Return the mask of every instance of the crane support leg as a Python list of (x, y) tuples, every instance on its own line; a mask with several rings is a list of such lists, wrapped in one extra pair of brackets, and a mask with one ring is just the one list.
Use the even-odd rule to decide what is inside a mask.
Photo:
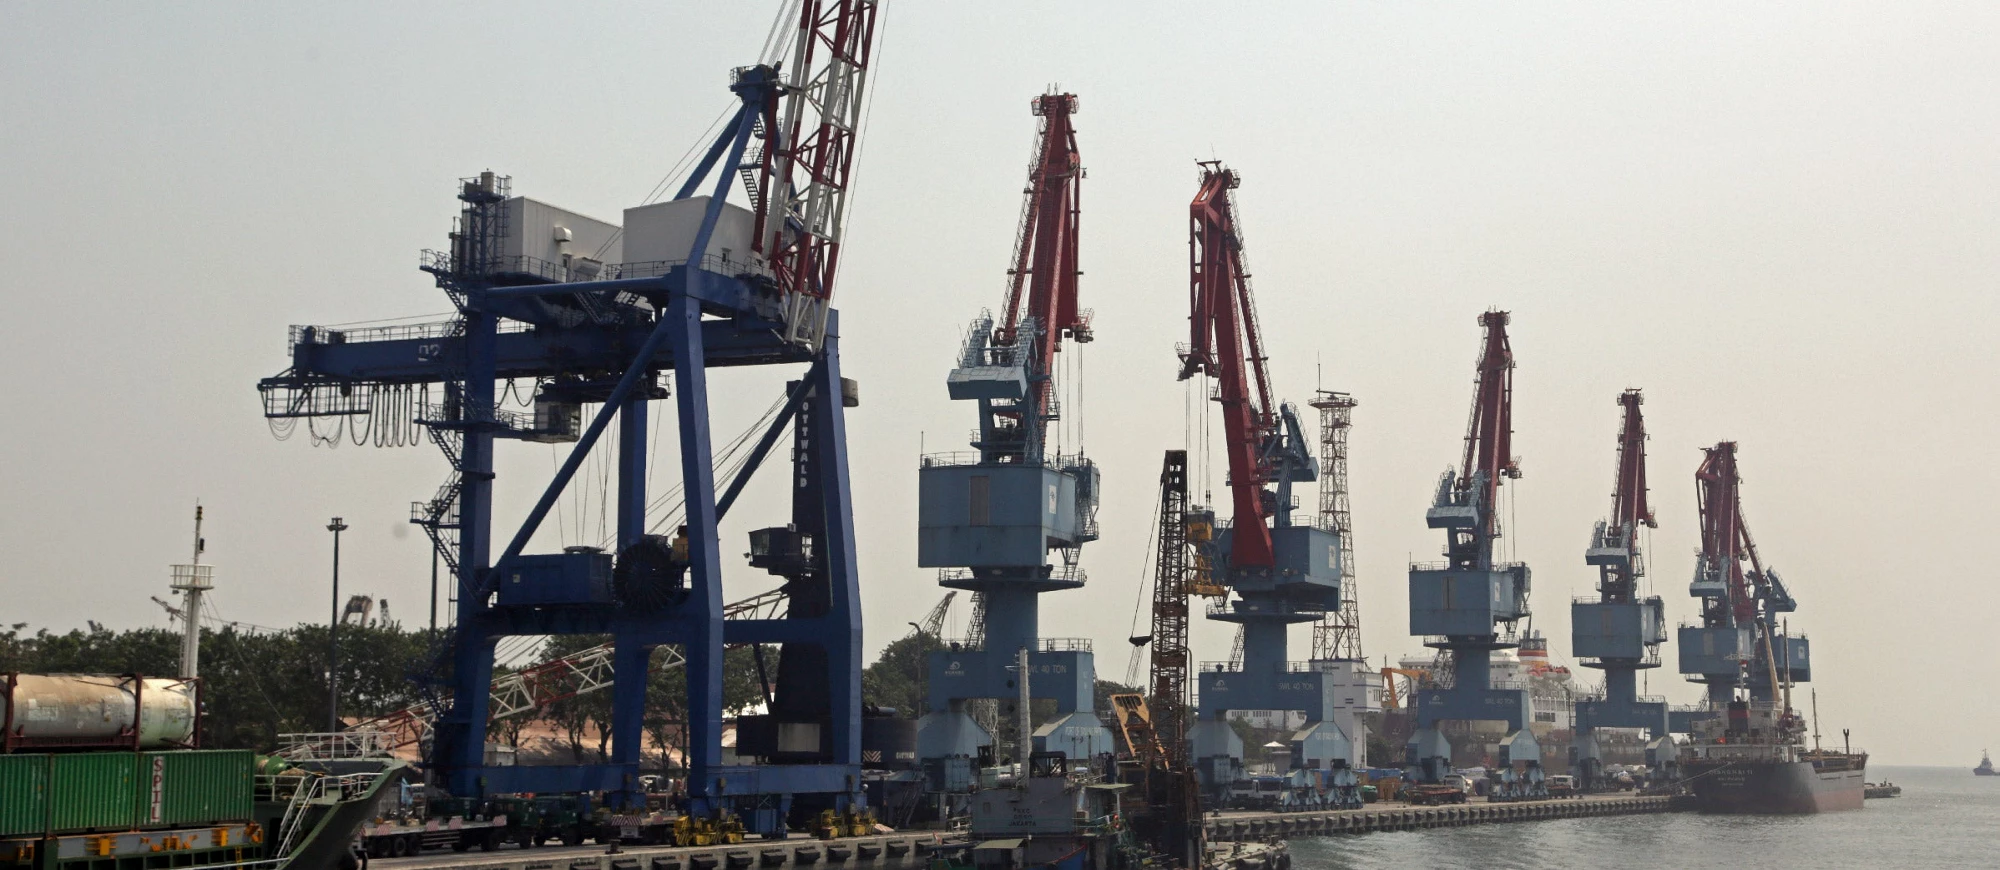
[(843, 384), (838, 357), (838, 338), (831, 330), (822, 345), (820, 362), (809, 376), (816, 397), (812, 415), (817, 436), (813, 440), (822, 517), (824, 546), (830, 597), (824, 642), (830, 669), (833, 764), (858, 765), (861, 760), (861, 715), (860, 674), (862, 670), (863, 635), (850, 480), (846, 453)]
[[(660, 327), (675, 334), (675, 384), (690, 566), (690, 597), (681, 610), (688, 632), (685, 642), (688, 693), (687, 742), (688, 794), (693, 812), (705, 815), (712, 811), (710, 768), (720, 765), (723, 645), (721, 575), (711, 440), (707, 412), (708, 400), (700, 307), (691, 292), (674, 297)], [(691, 273), (690, 284), (699, 278)]]

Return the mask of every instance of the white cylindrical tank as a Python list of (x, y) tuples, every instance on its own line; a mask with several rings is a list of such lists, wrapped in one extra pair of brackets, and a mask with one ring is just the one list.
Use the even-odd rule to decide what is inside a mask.
[(0, 696), (0, 721), (8, 722), (9, 736), (24, 743), (50, 747), (112, 745), (129, 746), (135, 737), (140, 748), (157, 748), (190, 744), (195, 736), (197, 709), (194, 682), (176, 678), (139, 678), (97, 675), (43, 675), (19, 674)]

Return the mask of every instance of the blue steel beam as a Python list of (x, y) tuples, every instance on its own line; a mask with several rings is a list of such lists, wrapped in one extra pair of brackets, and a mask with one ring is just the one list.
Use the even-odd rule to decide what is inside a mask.
[[(593, 447), (614, 414), (632, 393), (642, 375), (651, 377), (650, 361), (671, 335), (681, 331), (691, 334), (681, 346), (685, 352), (675, 356), (676, 383), (682, 381), (684, 370), (693, 370), (695, 379), (705, 381), (705, 355), (701, 342), (700, 313), (691, 294), (708, 274), (696, 268), (682, 272), (687, 291), (673, 298), (666, 314), (655, 325), (613, 389), (490, 572), (479, 584), (480, 595), (492, 587), (492, 577), (503, 574), (520, 554)], [(713, 235), (732, 178), (726, 172), (717, 176), (715, 188), (688, 257), (689, 262), (699, 263)], [(746, 106), (738, 110), (735, 134), (730, 150), (730, 163), (739, 162), (753, 132), (754, 117)], [(699, 406), (690, 409), (683, 400), (681, 420), (684, 431), (695, 417), (706, 441), (706, 395)], [(690, 481), (686, 491), (691, 513), (697, 497), (710, 499), (705, 510), (713, 511), (712, 473), (704, 462), (703, 469), (708, 484), (698, 493)], [(640, 496), (641, 518), (636, 521), (643, 525), (643, 491)], [(690, 354), (703, 363), (689, 366)], [(692, 322), (675, 323), (691, 316)], [(643, 473), (637, 483), (643, 487)]]
[[(393, 384), (435, 383), (454, 377), (462, 366), (448, 350), (458, 339), (427, 338), (331, 344), (303, 343), (295, 348), (293, 369), (308, 377)], [(644, 342), (651, 329), (642, 325), (611, 331), (587, 329), (500, 333), (492, 338), (496, 378), (538, 377), (569, 372), (620, 369), (634, 361), (631, 349)], [(777, 337), (777, 323), (756, 321), (704, 320), (706, 364), (712, 367), (812, 362), (812, 354)], [(647, 366), (656, 369), (671, 368), (674, 362), (672, 347), (658, 347)], [(282, 382), (288, 379), (280, 376), (266, 382)]]
[(672, 329), (683, 352), (677, 359), (674, 371), (690, 568), (690, 597), (680, 611), (690, 634), (683, 640), (688, 689), (686, 766), (690, 812), (707, 817), (714, 808), (708, 770), (720, 765), (723, 644), (722, 592), (711, 441), (707, 413), (708, 400), (705, 368), (701, 364), (701, 315), (693, 299), (684, 295), (670, 304), (661, 323)]

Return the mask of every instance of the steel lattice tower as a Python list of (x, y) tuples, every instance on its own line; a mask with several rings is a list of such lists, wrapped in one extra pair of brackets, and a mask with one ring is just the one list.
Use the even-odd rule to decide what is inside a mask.
[(1322, 390), (1311, 406), (1320, 411), (1320, 468), (1326, 477), (1320, 488), (1320, 526), (1337, 534), (1339, 539), (1342, 595), (1338, 609), (1330, 612), (1314, 627), (1311, 658), (1315, 660), (1342, 659), (1359, 661), (1364, 658), (1359, 630), (1358, 588), (1355, 584), (1354, 554), (1348, 479), (1348, 436), (1353, 408), (1358, 404), (1350, 394)]

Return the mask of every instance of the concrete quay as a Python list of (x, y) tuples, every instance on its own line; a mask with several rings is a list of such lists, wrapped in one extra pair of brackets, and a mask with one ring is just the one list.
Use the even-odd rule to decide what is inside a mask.
[(749, 840), (736, 844), (685, 847), (663, 846), (621, 846), (615, 853), (602, 846), (523, 848), (507, 847), (491, 852), (436, 853), (397, 859), (372, 859), (368, 870), (754, 870), (758, 868), (811, 867), (832, 870), (888, 870), (925, 866), (929, 847), (941, 841), (941, 833), (913, 831), (829, 840), (820, 840), (801, 837), (782, 840)]
[(1627, 796), (1595, 795), (1584, 798), (1492, 803), (1477, 801), (1461, 805), (1417, 806), (1393, 802), (1370, 805), (1361, 809), (1293, 812), (1225, 812), (1207, 817), (1206, 830), (1210, 841), (1260, 841), (1281, 838), (1394, 831), (1554, 819), (1670, 812), (1681, 808), (1671, 796)]

